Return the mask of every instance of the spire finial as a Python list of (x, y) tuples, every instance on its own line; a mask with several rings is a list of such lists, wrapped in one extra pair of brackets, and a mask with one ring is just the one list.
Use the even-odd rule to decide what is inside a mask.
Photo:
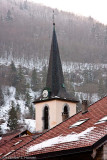
[(55, 20), (54, 9), (53, 12), (53, 24), (55, 27)]

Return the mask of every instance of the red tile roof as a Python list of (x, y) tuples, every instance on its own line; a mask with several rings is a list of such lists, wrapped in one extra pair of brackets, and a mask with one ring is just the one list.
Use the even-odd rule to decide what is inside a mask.
[(18, 132), (15, 132), (4, 135), (3, 136), (0, 142), (0, 147), (15, 137), (20, 134), (19, 130)]
[[(93, 104), (88, 108), (88, 112), (84, 114), (81, 112), (71, 117), (65, 121), (56, 126), (45, 133), (41, 135), (37, 138), (33, 139), (26, 138), (26, 142), (28, 142), (22, 146), (21, 144), (21, 148), (16, 150), (16, 151), (9, 155), (8, 158), (31, 156), (35, 155), (38, 156), (42, 156), (42, 155), (56, 152), (58, 153), (61, 151), (65, 151), (70, 150), (71, 152), (75, 149), (86, 148), (94, 145), (107, 135), (107, 122), (95, 124), (97, 122), (105, 116), (107, 115), (107, 96)], [(78, 138), (74, 141), (75, 140), (71, 138), (71, 140), (66, 142), (66, 141), (61, 142), (57, 144), (58, 143), (54, 143), (54, 145), (48, 146), (38, 150), (36, 150), (32, 152), (28, 152), (28, 149), (32, 146), (39, 144), (45, 141), (45, 142), (49, 142), (46, 140), (52, 139), (51, 142), (55, 141), (51, 138), (59, 137), (57, 136), (62, 136), (64, 139), (64, 136), (70, 135), (71, 136), (72, 134), (76, 134)], [(82, 124), (76, 127), (70, 128), (69, 127), (78, 121), (82, 119), (87, 119), (88, 117), (88, 120)], [(88, 130), (86, 129), (91, 130), (85, 134), (84, 133)], [(78, 136), (81, 135), (82, 133), (82, 136)]]

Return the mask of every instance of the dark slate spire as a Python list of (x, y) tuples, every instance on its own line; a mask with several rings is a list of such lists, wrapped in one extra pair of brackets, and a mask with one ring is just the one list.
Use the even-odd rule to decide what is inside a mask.
[(50, 54), (49, 64), (47, 77), (46, 86), (42, 92), (42, 93), (39, 98), (38, 98), (33, 102), (36, 103), (40, 103), (42, 101), (47, 101), (55, 99), (59, 99), (65, 101), (76, 102), (76, 103), (78, 102), (73, 96), (72, 99), (66, 91), (65, 85), (64, 82), (64, 77), (63, 75), (61, 62), (59, 53), (59, 49), (57, 39), (55, 28), (55, 24), (53, 19), (53, 31), (51, 47)]
[(55, 23), (53, 23), (53, 33), (51, 46), (50, 55), (49, 63), (48, 72), (46, 84), (46, 88), (50, 90), (51, 97), (52, 96), (58, 96), (62, 98), (68, 98), (68, 93), (67, 95), (64, 83), (64, 79), (63, 75), (61, 62), (59, 53), (59, 49), (57, 39), (55, 28)]

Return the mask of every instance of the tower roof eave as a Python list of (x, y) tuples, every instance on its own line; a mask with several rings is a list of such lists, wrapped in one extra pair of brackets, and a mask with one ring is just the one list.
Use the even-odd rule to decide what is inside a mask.
[(55, 100), (59, 100), (69, 102), (75, 103), (79, 103), (79, 101), (74, 99), (61, 98), (57, 96), (49, 98), (45, 99), (47, 98), (41, 99), (43, 98), (39, 99), (41, 98), (35, 100), (33, 103), (35, 104), (43, 102)]

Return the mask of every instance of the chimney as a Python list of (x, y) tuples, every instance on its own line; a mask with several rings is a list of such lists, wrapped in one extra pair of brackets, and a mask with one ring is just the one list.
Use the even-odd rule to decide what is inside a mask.
[(63, 112), (62, 115), (62, 121), (64, 121), (68, 118), (68, 114)]
[(86, 113), (87, 111), (88, 113), (88, 100), (83, 100), (82, 103), (82, 114)]

